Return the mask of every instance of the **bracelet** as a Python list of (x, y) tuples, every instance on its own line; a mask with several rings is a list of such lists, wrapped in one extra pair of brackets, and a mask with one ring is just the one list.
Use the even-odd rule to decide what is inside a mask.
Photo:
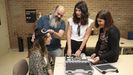
[(79, 49), (79, 51), (82, 51), (82, 49)]

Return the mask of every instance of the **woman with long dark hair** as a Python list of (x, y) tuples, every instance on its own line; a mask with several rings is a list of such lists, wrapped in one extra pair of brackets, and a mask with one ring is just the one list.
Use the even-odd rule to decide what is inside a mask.
[(35, 40), (33, 44), (33, 46), (30, 51), (29, 56), (29, 74), (32, 75), (52, 75), (52, 71), (48, 60), (48, 52), (46, 46), (47, 45), (49, 45), (51, 40), (51, 36), (50, 33), (49, 33), (44, 29), (35, 29)]
[(118, 29), (114, 24), (113, 19), (110, 12), (107, 10), (101, 10), (101, 12), (100, 10), (96, 16), (95, 23), (95, 27), (100, 29), (99, 32), (99, 37), (96, 45), (95, 52), (91, 55), (91, 59), (93, 59), (93, 61), (90, 61), (94, 64), (103, 63), (107, 63), (116, 62), (118, 60), (119, 54), (119, 47), (120, 33)]
[(86, 47), (86, 43), (91, 33), (93, 20), (89, 18), (89, 14), (87, 4), (86, 5), (85, 1), (79, 1), (75, 6), (73, 16), (72, 18), (71, 16), (68, 20), (68, 24), (67, 35), (67, 44), (65, 48), (64, 54), (68, 54), (66, 55), (71, 56), (71, 54), (76, 54), (78, 57), (81, 53), (85, 53)]

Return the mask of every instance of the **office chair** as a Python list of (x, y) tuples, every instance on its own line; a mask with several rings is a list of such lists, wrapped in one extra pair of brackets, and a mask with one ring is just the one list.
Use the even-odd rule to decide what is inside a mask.
[(133, 32), (128, 32), (128, 40), (133, 40)]
[(13, 68), (13, 75), (26, 75), (28, 71), (28, 64), (26, 60), (24, 59), (22, 59), (16, 63)]

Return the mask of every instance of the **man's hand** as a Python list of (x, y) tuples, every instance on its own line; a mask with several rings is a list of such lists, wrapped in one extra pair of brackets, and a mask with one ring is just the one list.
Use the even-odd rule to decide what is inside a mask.
[(52, 34), (55, 32), (54, 30), (50, 29), (48, 29), (48, 32)]

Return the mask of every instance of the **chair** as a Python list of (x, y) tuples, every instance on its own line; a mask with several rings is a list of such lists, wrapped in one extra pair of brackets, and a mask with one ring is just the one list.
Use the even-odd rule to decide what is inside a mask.
[(128, 32), (128, 40), (133, 40), (133, 32)]
[(13, 68), (13, 75), (26, 75), (28, 71), (28, 64), (26, 60), (24, 59), (22, 59), (16, 63)]

